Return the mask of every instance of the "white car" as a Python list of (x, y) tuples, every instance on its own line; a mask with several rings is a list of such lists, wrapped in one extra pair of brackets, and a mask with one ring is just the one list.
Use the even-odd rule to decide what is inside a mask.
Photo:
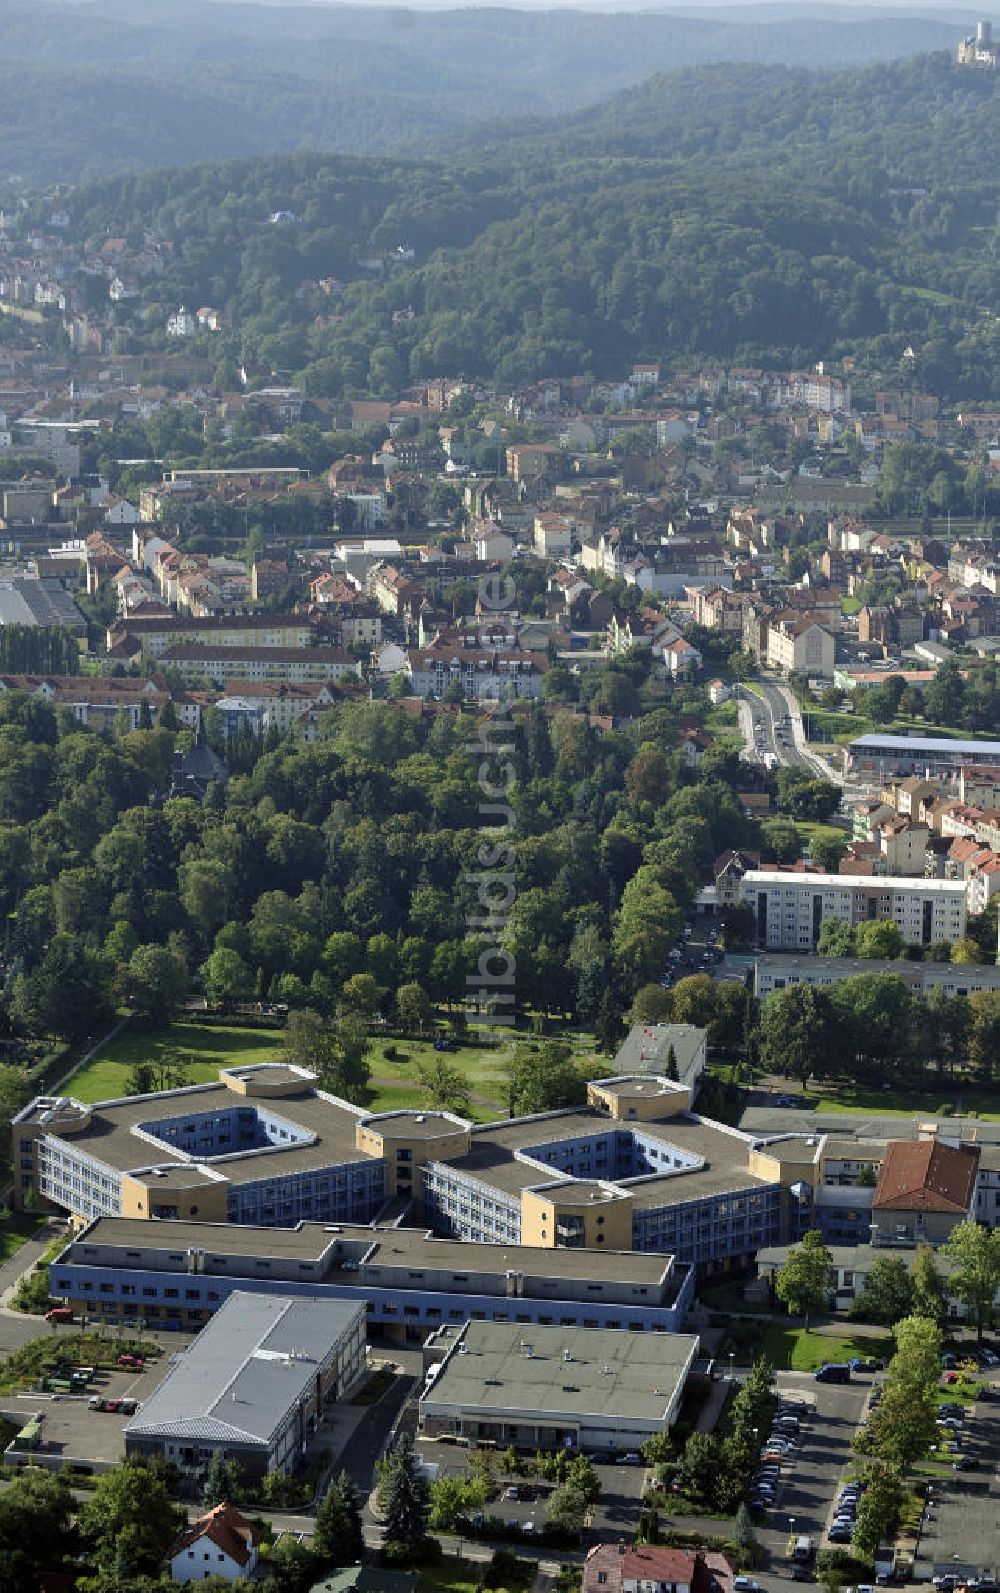
[(762, 1586), (757, 1581), (752, 1578), (744, 1576), (737, 1576), (734, 1580), (733, 1585), (734, 1593), (764, 1593)]

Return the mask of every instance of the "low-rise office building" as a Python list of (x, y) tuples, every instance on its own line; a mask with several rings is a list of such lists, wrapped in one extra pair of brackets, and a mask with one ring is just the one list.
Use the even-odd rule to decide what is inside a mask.
[(237, 1292), (227, 1302), (124, 1428), (126, 1457), (161, 1458), (174, 1464), (195, 1487), (215, 1456), (235, 1462), (246, 1477), (259, 1480), (270, 1470), (294, 1472), (325, 1413), (355, 1387), (366, 1367), (365, 1313), (361, 1305)]
[(164, 1330), (198, 1328), (238, 1290), (362, 1306), (370, 1329), (405, 1340), (424, 1337), (428, 1330), (470, 1319), (544, 1325), (619, 1328), (635, 1332), (678, 1332), (694, 1296), (694, 1271), (670, 1257), (599, 1250), (541, 1250), (525, 1246), (490, 1244), (472, 1245), (437, 1237), (418, 1228), (306, 1223), (283, 1229), (182, 1221), (152, 1223), (136, 1219), (103, 1217), (72, 1239), (50, 1267), (50, 1289), (79, 1314), (108, 1324), (144, 1322)]
[(429, 1438), (448, 1434), (530, 1449), (569, 1447), (578, 1450), (636, 1451), (645, 1439), (669, 1429), (678, 1414), (685, 1384), (698, 1352), (698, 1338), (680, 1334), (654, 1340), (625, 1332), (587, 1329), (537, 1328), (527, 1335), (513, 1326), (472, 1322), (457, 1330), (444, 1329), (438, 1343), (444, 1350), (443, 1360), (429, 1368), (419, 1403), (419, 1428)]
[[(799, 984), (827, 988), (858, 974), (889, 974), (899, 978), (915, 993), (925, 994), (931, 990), (940, 990), (949, 995), (966, 995), (982, 990), (1000, 990), (1000, 967), (973, 963), (964, 964), (882, 959), (868, 959), (764, 954), (751, 958), (754, 996), (762, 1000), (775, 991)], [(724, 962), (723, 975), (729, 970)], [(737, 964), (742, 969), (744, 959)]]

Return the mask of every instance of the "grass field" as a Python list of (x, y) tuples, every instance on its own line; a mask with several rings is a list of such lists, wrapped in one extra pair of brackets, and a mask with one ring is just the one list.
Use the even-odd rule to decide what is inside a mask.
[(156, 1060), (170, 1049), (192, 1057), (189, 1070), (191, 1083), (215, 1082), (220, 1067), (276, 1060), (280, 1052), (281, 1038), (280, 1033), (232, 1026), (205, 1026), (194, 1023), (180, 1022), (159, 1030), (149, 1032), (128, 1026), (95, 1058), (77, 1071), (66, 1084), (66, 1090), (85, 1103), (125, 1095), (129, 1073), (137, 1063)]
[(875, 1087), (866, 1088), (852, 1084), (839, 1091), (832, 1084), (824, 1083), (819, 1097), (806, 1091), (806, 1105), (819, 1112), (876, 1114), (887, 1116), (919, 1116), (936, 1118), (949, 1115), (973, 1115), (987, 1121), (1000, 1121), (1000, 1095), (979, 1091), (958, 1093), (949, 1090), (946, 1084), (921, 1091), (886, 1089)]
[(761, 1335), (761, 1347), (775, 1367), (803, 1371), (813, 1371), (826, 1362), (846, 1362), (856, 1356), (872, 1356), (885, 1359), (893, 1354), (894, 1346), (892, 1341), (859, 1336), (855, 1337), (848, 1333), (836, 1334), (818, 1333), (808, 1329), (774, 1323), (764, 1329)]
[(814, 821), (793, 820), (794, 826), (804, 845), (809, 845), (817, 836), (824, 837), (832, 837), (847, 842), (851, 839), (849, 833), (841, 827)]
[[(84, 1102), (119, 1098), (126, 1093), (129, 1074), (137, 1063), (156, 1060), (171, 1049), (190, 1058), (189, 1071), (190, 1083), (216, 1082), (220, 1067), (275, 1061), (281, 1053), (281, 1033), (231, 1026), (208, 1026), (181, 1021), (167, 1028), (154, 1031), (125, 1028), (98, 1056), (75, 1072), (65, 1083), (66, 1090)], [(373, 1041), (369, 1055), (371, 1079), (364, 1104), (371, 1110), (384, 1111), (430, 1104), (428, 1093), (417, 1074), (420, 1065), (441, 1058), (461, 1070), (473, 1096), (469, 1115), (476, 1121), (490, 1121), (507, 1114), (507, 1049), (457, 1045), (453, 1052), (436, 1053), (430, 1040)], [(581, 1061), (594, 1055), (591, 1037), (567, 1035)], [(0, 1261), (3, 1241), (0, 1228)]]
[[(482, 1576), (484, 1568), (481, 1562), (473, 1562), (446, 1555), (439, 1561), (418, 1571), (417, 1593), (479, 1593), (483, 1586)], [(534, 1562), (518, 1561), (519, 1573), (497, 1589), (497, 1593), (513, 1593), (526, 1587), (533, 1581), (536, 1569)]]
[[(376, 1111), (430, 1104), (427, 1092), (420, 1080), (418, 1070), (421, 1064), (432, 1064), (438, 1056), (461, 1071), (473, 1096), (470, 1114), (476, 1121), (488, 1121), (507, 1115), (509, 1051), (505, 1048), (483, 1048), (457, 1045), (454, 1051), (442, 1054), (434, 1052), (432, 1041), (399, 1040), (394, 1042), (375, 1041), (369, 1055), (371, 1078), (366, 1104)], [(568, 1036), (580, 1061), (588, 1061), (593, 1055), (593, 1041), (591, 1037)], [(386, 1057), (387, 1048), (395, 1053)]]
[(0, 1219), (0, 1264), (7, 1261), (31, 1237), (45, 1219), (43, 1214), (14, 1212), (6, 1212)]

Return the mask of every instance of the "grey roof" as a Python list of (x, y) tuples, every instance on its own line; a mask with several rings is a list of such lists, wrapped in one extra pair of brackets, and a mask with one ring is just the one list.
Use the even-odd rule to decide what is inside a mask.
[(851, 748), (855, 747), (904, 751), (983, 753), (995, 754), (1000, 763), (1000, 741), (974, 740), (950, 738), (915, 736), (899, 736), (871, 733), (855, 738), (850, 744)]
[(517, 1158), (515, 1151), (530, 1157), (533, 1148), (576, 1137), (583, 1138), (610, 1130), (635, 1130), (704, 1159), (704, 1166), (635, 1182), (612, 1176), (602, 1179), (642, 1207), (656, 1207), (730, 1192), (743, 1188), (763, 1188), (767, 1182), (748, 1171), (750, 1140), (738, 1132), (684, 1113), (639, 1122), (614, 1121), (591, 1107), (485, 1125), (473, 1129), (470, 1150), (465, 1156), (446, 1158), (450, 1169), (516, 1196), (526, 1188), (566, 1182), (567, 1174), (554, 1165), (541, 1172), (538, 1166)]
[[(928, 1123), (936, 1124), (942, 1140), (959, 1139), (982, 1146), (1000, 1146), (1000, 1122), (931, 1113), (881, 1116), (876, 1111), (851, 1113), (823, 1112), (804, 1109), (784, 1109), (764, 1106), (746, 1108), (741, 1119), (741, 1127), (744, 1132), (757, 1137), (773, 1134), (835, 1135), (842, 1142), (862, 1142), (917, 1139)], [(843, 1145), (838, 1145), (836, 1154), (846, 1154)]]
[[(73, 1133), (74, 1148), (122, 1173), (155, 1166), (166, 1168), (172, 1163), (190, 1167), (208, 1159), (188, 1154), (164, 1142), (140, 1138), (136, 1131), (141, 1123), (175, 1117), (187, 1111), (200, 1115), (230, 1108), (236, 1105), (259, 1106), (315, 1137), (310, 1141), (272, 1148), (264, 1152), (231, 1152), (210, 1157), (211, 1166), (234, 1184), (283, 1177), (312, 1168), (372, 1161), (372, 1157), (356, 1148), (355, 1133), (358, 1119), (366, 1114), (314, 1089), (303, 1075), (300, 1088), (286, 1095), (270, 1097), (241, 1097), (223, 1083), (195, 1085), (150, 1096), (125, 1097), (81, 1108), (91, 1113), (89, 1125)], [(52, 1133), (59, 1135), (61, 1123), (55, 1119), (49, 1126)], [(233, 1070), (235, 1077), (251, 1070), (239, 1068)]]
[(675, 1391), (698, 1351), (698, 1336), (679, 1334), (637, 1334), (623, 1330), (510, 1324), (471, 1321), (463, 1334), (465, 1352), (454, 1349), (420, 1402), (423, 1410), (436, 1411), (442, 1407), (494, 1411), (517, 1410), (573, 1416), (646, 1419), (653, 1425), (664, 1420)]
[(326, 1224), (303, 1222), (289, 1228), (137, 1218), (99, 1217), (71, 1241), (62, 1255), (65, 1264), (98, 1265), (89, 1253), (96, 1249), (142, 1252), (135, 1266), (156, 1265), (158, 1256), (183, 1266), (189, 1248), (205, 1251), (205, 1274), (219, 1275), (221, 1261), (231, 1264), (265, 1258), (312, 1262), (328, 1258), (330, 1278), (340, 1276), (342, 1257), (350, 1263), (350, 1274), (357, 1276), (359, 1254), (366, 1257), (361, 1277), (379, 1269), (456, 1270), (471, 1279), (484, 1272), (503, 1274), (516, 1269), (530, 1281), (534, 1276), (580, 1281), (609, 1280), (649, 1287), (659, 1287), (670, 1267), (669, 1257), (656, 1253), (601, 1251), (571, 1248), (544, 1250), (529, 1246), (476, 1243), (438, 1237), (427, 1229), (356, 1224)]
[(613, 1073), (655, 1072), (661, 1074), (665, 1072), (669, 1051), (673, 1046), (680, 1083), (693, 1084), (697, 1075), (695, 1064), (700, 1054), (703, 1063), (707, 1030), (687, 1024), (634, 1024), (615, 1056), (612, 1068)]
[(364, 1309), (363, 1304), (236, 1291), (231, 1295), (125, 1428), (126, 1437), (200, 1438), (268, 1446), (290, 1409), (309, 1393), (321, 1366)]

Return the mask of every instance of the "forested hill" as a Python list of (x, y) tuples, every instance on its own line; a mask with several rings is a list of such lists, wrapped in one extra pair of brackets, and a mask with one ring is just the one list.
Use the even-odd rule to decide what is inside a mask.
[(307, 148), (363, 153), (424, 149), (427, 142), (501, 118), (544, 115), (590, 104), (657, 71), (722, 61), (844, 68), (936, 49), (953, 49), (968, 19), (835, 8), (817, 17), (815, 3), (782, 8), (746, 6), (731, 14), (619, 13), (477, 9), (411, 11), (391, 6), (220, 4), (215, 0), (94, 0), (86, 5), (57, 0), (0, 0), (0, 54), (12, 91), (0, 98), (0, 188), (15, 174), (29, 184), (77, 181), (114, 172)]
[[(127, 337), (140, 344), (160, 334), (163, 312), (178, 302), (218, 304), (238, 333), (239, 351), (295, 373), (313, 393), (395, 390), (406, 378), (444, 371), (518, 381), (544, 374), (616, 374), (631, 357), (692, 354), (792, 365), (843, 350), (890, 360), (911, 343), (919, 349), (923, 377), (938, 391), (1000, 397), (1000, 171), (985, 153), (1000, 147), (1000, 93), (994, 79), (938, 55), (845, 74), (723, 66), (659, 77), (589, 113), (576, 113), (434, 162), (365, 161), (309, 155), (154, 173), (90, 185), (66, 200), (77, 236), (97, 242), (110, 232), (140, 241), (147, 231), (174, 243), (172, 264), (148, 288)], [(304, 284), (332, 274), (346, 284), (325, 314)], [(386, 257), (381, 276), (365, 268), (373, 253)], [(270, 225), (275, 210), (292, 213), (288, 225)]]

